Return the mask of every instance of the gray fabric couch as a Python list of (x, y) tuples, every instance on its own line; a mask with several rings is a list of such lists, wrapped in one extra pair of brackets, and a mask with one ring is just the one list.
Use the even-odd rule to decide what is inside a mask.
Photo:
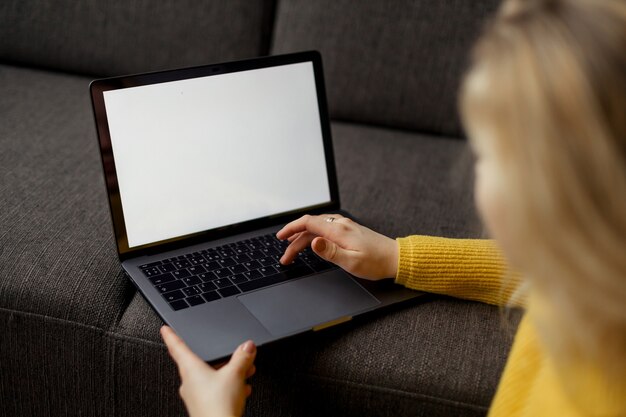
[[(373, 228), (393, 237), (417, 233), (457, 237), (476, 237), (484, 234), (473, 209), (471, 160), (456, 111), (456, 95), (469, 48), (485, 19), (497, 8), (497, 0), (453, 1), (219, 0), (3, 0), (0, 7), (0, 416), (179, 416), (185, 413), (178, 395), (178, 375), (157, 333), (161, 322), (123, 274), (117, 261), (87, 85), (95, 77), (201, 64), (309, 49), (319, 49), (324, 60), (340, 191), (344, 207)], [(492, 398), (509, 349), (518, 314), (505, 327), (499, 308), (438, 296), (426, 296), (408, 304), (372, 314), (333, 328), (261, 348), (246, 416), (308, 416), (333, 415), (412, 416), (484, 415)]]

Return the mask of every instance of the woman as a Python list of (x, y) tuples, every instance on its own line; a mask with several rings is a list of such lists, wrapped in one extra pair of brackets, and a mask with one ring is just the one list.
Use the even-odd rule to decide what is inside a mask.
[[(519, 305), (526, 309), (490, 411), (490, 416), (626, 416), (626, 2), (619, 0), (507, 0), (475, 48), (473, 63), (463, 83), (461, 106), (464, 122), (476, 155), (476, 199), (481, 216), (495, 240), (466, 240), (416, 236), (393, 240), (339, 216), (306, 216), (285, 226), (276, 236), (291, 242), (280, 262), (288, 263), (309, 244), (317, 254), (357, 276), (373, 280), (394, 277), (397, 284), (417, 289), (500, 305)], [(182, 372), (181, 394), (192, 416), (240, 416), (249, 389), (244, 380), (254, 373), (254, 348), (250, 341), (234, 353), (231, 362), (217, 372), (205, 365), (166, 327), (162, 334)]]

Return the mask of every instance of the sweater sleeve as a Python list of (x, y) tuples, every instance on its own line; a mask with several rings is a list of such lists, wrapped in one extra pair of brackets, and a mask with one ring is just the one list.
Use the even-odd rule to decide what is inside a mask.
[(493, 240), (477, 239), (454, 239), (426, 236), (410, 236), (397, 239), (399, 246), (399, 257), (398, 272), (394, 282), (412, 289), (497, 305), (507, 305), (524, 306), (524, 299), (512, 300), (512, 296), (520, 284), (520, 278), (518, 274), (510, 272), (500, 251)]

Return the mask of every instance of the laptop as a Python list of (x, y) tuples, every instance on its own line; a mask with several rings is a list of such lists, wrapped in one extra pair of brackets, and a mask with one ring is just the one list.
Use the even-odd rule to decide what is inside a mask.
[(286, 223), (305, 214), (338, 213), (352, 218), (340, 205), (320, 53), (304, 52), (213, 65), (93, 80), (90, 89), (118, 254), (124, 271), (157, 314), (207, 363), (227, 358), (240, 343), (251, 338), (259, 346), (301, 333), (318, 330), (346, 321), (357, 315), (418, 296), (388, 280), (374, 283), (360, 280), (316, 256), (309, 247), (290, 265), (281, 265), (278, 260), (288, 244), (274, 236)]

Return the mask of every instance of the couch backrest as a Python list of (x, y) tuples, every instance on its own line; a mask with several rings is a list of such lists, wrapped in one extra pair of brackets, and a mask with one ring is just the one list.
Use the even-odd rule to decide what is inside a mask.
[(341, 119), (451, 135), (461, 135), (456, 102), (460, 78), (467, 61), (469, 49), (479, 33), (484, 21), (497, 7), (499, 0), (399, 0), (388, 1), (315, 0), (281, 0), (277, 7), (272, 53), (280, 53), (317, 48), (322, 54), (327, 83), (329, 106), (332, 116)]
[(457, 136), (461, 135), (456, 102), (460, 78), (467, 61), (468, 52), (484, 21), (497, 7), (499, 0), (200, 0), (0, 0), (0, 60), (99, 76), (116, 75), (203, 64), (263, 55), (314, 49), (322, 51), (331, 116), (337, 119)]
[(123, 74), (203, 64), (268, 54), (275, 4), (274, 0), (34, 0), (1, 0), (0, 5), (0, 60), (61, 70), (102, 76)]

